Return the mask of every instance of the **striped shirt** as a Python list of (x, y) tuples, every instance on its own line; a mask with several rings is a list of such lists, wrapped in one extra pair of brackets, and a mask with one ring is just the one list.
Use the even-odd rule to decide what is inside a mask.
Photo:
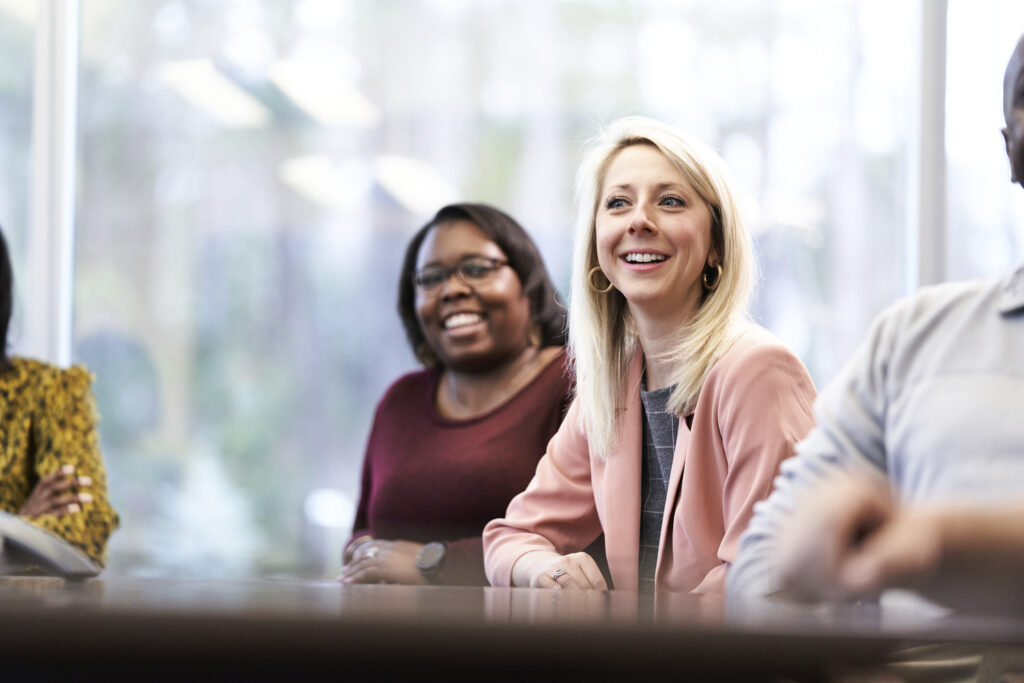
[(643, 429), (643, 449), (639, 562), (639, 589), (643, 592), (654, 592), (655, 574), (668, 485), (678, 431), (679, 418), (668, 410), (667, 404), (674, 386), (650, 391), (641, 390), (644, 420)]

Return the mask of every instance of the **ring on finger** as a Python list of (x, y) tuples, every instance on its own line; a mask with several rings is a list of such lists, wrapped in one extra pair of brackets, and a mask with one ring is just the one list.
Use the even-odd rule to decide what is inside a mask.
[(364, 556), (368, 559), (375, 559), (378, 553), (378, 548), (374, 547), (368, 549)]
[(552, 573), (551, 578), (557, 582), (560, 577), (566, 574), (565, 570), (559, 567), (555, 569)]

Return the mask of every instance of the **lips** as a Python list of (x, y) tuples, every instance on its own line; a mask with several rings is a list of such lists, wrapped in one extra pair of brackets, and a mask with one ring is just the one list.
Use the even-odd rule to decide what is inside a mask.
[(665, 262), (669, 257), (667, 254), (651, 250), (631, 250), (620, 255), (620, 258), (628, 264), (633, 265), (653, 265)]
[(483, 315), (477, 312), (467, 312), (455, 312), (443, 318), (442, 325), (444, 329), (449, 331), (483, 322)]

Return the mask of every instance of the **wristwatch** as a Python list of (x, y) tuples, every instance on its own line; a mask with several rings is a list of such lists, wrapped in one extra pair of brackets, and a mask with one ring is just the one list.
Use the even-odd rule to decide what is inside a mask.
[(441, 542), (430, 542), (423, 546), (417, 555), (416, 562), (416, 567), (424, 577), (430, 580), (436, 577), (446, 558), (447, 552), (447, 548), (445, 544)]

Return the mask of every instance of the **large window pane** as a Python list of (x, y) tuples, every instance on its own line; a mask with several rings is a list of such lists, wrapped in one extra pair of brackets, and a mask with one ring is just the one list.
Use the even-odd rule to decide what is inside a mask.
[(915, 6), (911, 0), (633, 2), (378, 0), (243, 1), (83, 0), (74, 355), (95, 370), (112, 491), (125, 523), (113, 542), (110, 572), (331, 574), (347, 529), (373, 406), (387, 385), (414, 364), (395, 313), (396, 280), (405, 240), (438, 206), (454, 198), (493, 202), (519, 218), (539, 242), (558, 283), (567, 281), (572, 175), (582, 144), (600, 123), (627, 112), (651, 115), (692, 131), (722, 151), (747, 195), (764, 277), (755, 313), (799, 352), (820, 384), (829, 378), (861, 338), (871, 315), (901, 292), (904, 259), (906, 148)]
[(1006, 64), (1024, 28), (1024, 4), (1014, 0), (989, 0), (983, 3), (950, 0), (948, 22), (947, 92), (946, 96), (949, 228), (947, 246), (949, 278), (956, 280), (997, 275), (1015, 264), (1024, 254), (1024, 193), (1010, 183), (1010, 169), (1000, 131), (1005, 126), (1002, 109), (1003, 76)]
[(15, 296), (14, 313), (8, 340), (17, 349), (24, 323), (25, 285), (27, 281), (29, 221), (29, 208), (31, 201), (31, 143), (33, 92), (35, 4), (15, 0), (0, 0), (0, 151), (0, 223), (9, 248), (15, 277)]

